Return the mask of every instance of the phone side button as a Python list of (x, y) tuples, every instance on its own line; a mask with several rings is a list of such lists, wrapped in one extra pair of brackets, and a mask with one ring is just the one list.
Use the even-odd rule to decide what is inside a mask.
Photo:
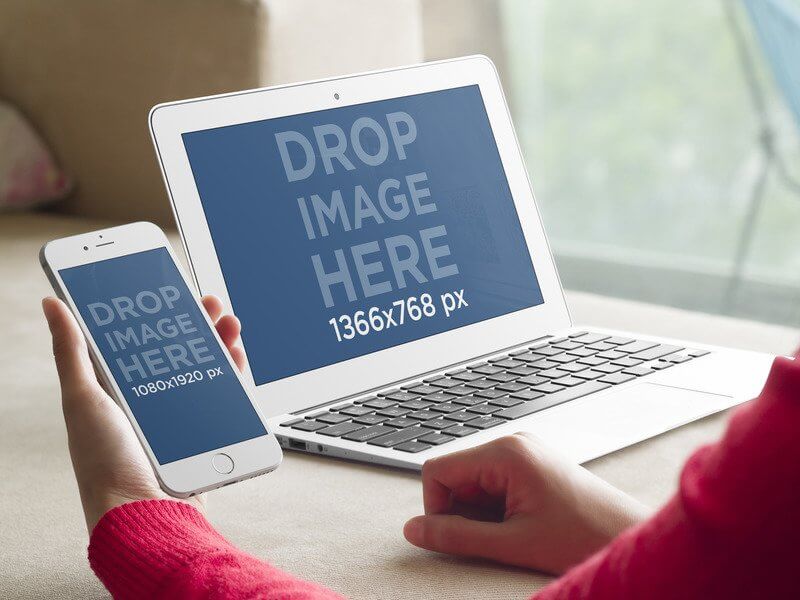
[(220, 453), (215, 455), (212, 459), (212, 465), (215, 470), (216, 471), (221, 474), (228, 474), (232, 472), (234, 468), (234, 463), (232, 459), (228, 455), (223, 453)]

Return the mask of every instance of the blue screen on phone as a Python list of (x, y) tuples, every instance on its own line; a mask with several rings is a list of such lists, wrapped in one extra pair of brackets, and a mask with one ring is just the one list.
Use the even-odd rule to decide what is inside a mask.
[(204, 318), (169, 253), (164, 247), (60, 270), (59, 274), (76, 305), (138, 424), (161, 465), (264, 435), (266, 431), (248, 396)]

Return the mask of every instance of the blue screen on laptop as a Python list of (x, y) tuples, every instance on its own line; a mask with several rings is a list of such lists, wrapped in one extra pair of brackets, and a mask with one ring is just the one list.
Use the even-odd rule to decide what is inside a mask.
[(243, 339), (256, 384), (262, 384), (541, 304), (543, 299), (478, 85), (458, 88), (182, 134), (183, 140), (233, 308), (243, 324)]

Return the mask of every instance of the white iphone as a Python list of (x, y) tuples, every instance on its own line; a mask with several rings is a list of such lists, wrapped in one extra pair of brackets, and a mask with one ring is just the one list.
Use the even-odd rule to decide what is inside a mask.
[(47, 242), (40, 252), (40, 261), (57, 294), (69, 305), (83, 329), (98, 375), (129, 418), (149, 458), (162, 488), (171, 496), (186, 497), (277, 469), (282, 459), (282, 451), (248, 393), (229, 354), (197, 297), (193, 294), (163, 232), (153, 224), (141, 222)]

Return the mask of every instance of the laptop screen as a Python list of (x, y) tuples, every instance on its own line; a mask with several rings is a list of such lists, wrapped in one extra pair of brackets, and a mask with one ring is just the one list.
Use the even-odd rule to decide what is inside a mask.
[(463, 87), (187, 133), (182, 137), (233, 308), (243, 324), (242, 335), (255, 383), (259, 385), (538, 305), (543, 299), (478, 85)]

